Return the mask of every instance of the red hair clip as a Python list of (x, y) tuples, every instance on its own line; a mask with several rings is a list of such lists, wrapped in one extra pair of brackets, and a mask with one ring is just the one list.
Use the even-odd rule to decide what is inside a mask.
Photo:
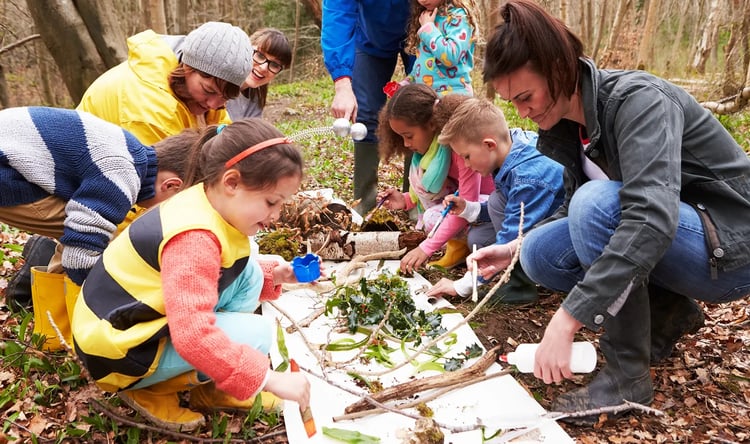
[(401, 86), (402, 85), (397, 82), (393, 81), (388, 81), (383, 88), (383, 89), (384, 94), (389, 98), (393, 98), (392, 97)]

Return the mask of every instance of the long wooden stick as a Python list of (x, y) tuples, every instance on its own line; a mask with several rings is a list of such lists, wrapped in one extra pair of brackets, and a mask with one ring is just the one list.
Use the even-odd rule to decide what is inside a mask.
[[(417, 393), (436, 388), (444, 387), (461, 383), (478, 377), (483, 374), (497, 359), (502, 349), (500, 345), (494, 347), (485, 354), (470, 367), (455, 371), (429, 377), (413, 380), (394, 386), (388, 388), (378, 393), (372, 394), (371, 398), (381, 403), (397, 399), (407, 398)], [(367, 400), (361, 400), (345, 408), (347, 414), (374, 408)]]

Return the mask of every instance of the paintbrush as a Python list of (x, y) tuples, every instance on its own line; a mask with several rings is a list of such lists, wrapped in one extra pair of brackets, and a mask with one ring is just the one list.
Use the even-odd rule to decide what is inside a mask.
[(374, 209), (373, 209), (365, 216), (364, 221), (364, 222), (368, 222), (372, 217), (377, 210), (381, 208), (385, 201), (389, 196), (390, 195), (386, 195), (378, 201), (378, 202)]
[[(310, 406), (304, 409), (300, 408), (300, 412), (306, 433), (309, 438), (316, 434), (316, 427)], [(292, 372), (299, 372), (299, 367), (294, 359), (290, 359), (290, 366)]]
[[(435, 225), (432, 229), (428, 234), (427, 238), (432, 238), (436, 232), (438, 228), (446, 217), (449, 212), (454, 206), (454, 201), (450, 201), (442, 211), (439, 219)], [(459, 195), (459, 190), (457, 190), (453, 193), (454, 197)]]

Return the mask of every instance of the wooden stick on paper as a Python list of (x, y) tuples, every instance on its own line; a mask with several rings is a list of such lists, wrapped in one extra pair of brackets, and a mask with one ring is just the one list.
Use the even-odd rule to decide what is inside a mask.
[[(478, 268), (477, 261), (473, 259), (472, 270), (472, 301), (476, 303), (478, 300), (478, 291), (477, 287), (478, 275)], [(477, 244), (473, 244), (473, 254), (477, 252), (476, 245)]]

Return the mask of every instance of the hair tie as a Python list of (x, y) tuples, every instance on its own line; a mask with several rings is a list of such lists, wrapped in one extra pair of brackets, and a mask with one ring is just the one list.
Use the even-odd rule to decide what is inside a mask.
[(219, 124), (216, 129), (216, 133), (217, 135), (221, 133), (227, 125), (228, 124)]
[(243, 159), (256, 152), (268, 147), (279, 144), (283, 143), (288, 144), (293, 142), (289, 138), (283, 137), (279, 137), (264, 141), (252, 146), (247, 148), (230, 159), (225, 163), (225, 168), (229, 168), (233, 166)]

